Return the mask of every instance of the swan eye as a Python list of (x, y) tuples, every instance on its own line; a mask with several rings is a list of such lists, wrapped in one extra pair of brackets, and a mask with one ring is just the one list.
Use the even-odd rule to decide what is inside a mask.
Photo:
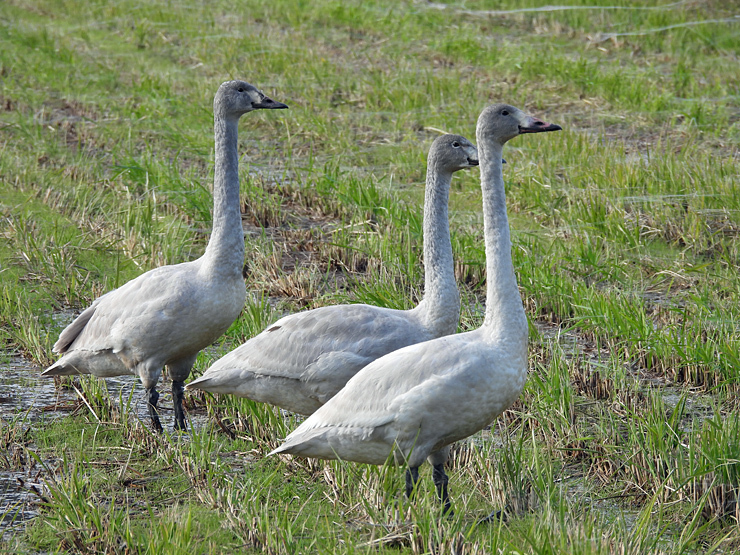
[(453, 147), (455, 148), (459, 148), (461, 145), (458, 141), (454, 141), (452, 144)]
[(238, 90), (238, 92), (244, 92), (245, 89), (242, 87), (240, 87), (236, 90)]
[(505, 110), (502, 110), (501, 114), (505, 116), (509, 115), (509, 111), (504, 109)]

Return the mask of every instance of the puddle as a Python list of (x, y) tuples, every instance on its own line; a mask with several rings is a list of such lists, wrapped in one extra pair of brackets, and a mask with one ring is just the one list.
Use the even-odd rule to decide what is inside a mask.
[[(74, 389), (57, 389), (53, 379), (41, 377), (42, 368), (16, 357), (12, 357), (7, 361), (0, 363), (0, 431), (9, 423), (31, 425), (38, 422), (67, 416), (74, 411), (80, 409), (87, 412)], [(14, 465), (21, 468), (0, 470), (0, 542), (8, 542), (12, 546), (14, 536), (22, 534), (28, 522), (39, 515), (38, 505), (43, 487), (43, 480), (38, 467), (27, 469), (24, 462)], [(135, 376), (122, 376), (103, 380), (111, 400), (116, 405), (122, 404), (124, 413), (130, 418), (138, 418), (147, 429), (151, 426), (143, 388)], [(164, 380), (160, 385), (160, 406), (162, 423), (168, 430), (172, 429), (174, 419), (170, 382)], [(197, 430), (206, 425), (207, 416), (189, 413), (188, 424)], [(8, 451), (3, 464), (13, 466), (13, 455)], [(0, 551), (7, 546), (0, 545)]]
[(13, 535), (23, 532), (26, 522), (39, 515), (37, 502), (41, 499), (36, 491), (40, 491), (40, 485), (30, 484), (26, 472), (1, 471), (0, 476), (0, 541), (10, 541)]
[[(0, 418), (6, 421), (22, 420), (29, 423), (37, 422), (43, 419), (56, 418), (68, 415), (79, 406), (79, 398), (74, 389), (56, 389), (54, 379), (41, 377), (42, 368), (18, 358), (12, 358), (9, 363), (0, 365)], [(131, 412), (144, 423), (150, 423), (143, 388), (135, 376), (122, 376), (104, 380), (111, 399), (116, 403), (121, 399), (125, 406), (131, 396)], [(163, 425), (166, 425), (167, 418), (172, 415), (172, 396), (166, 385), (160, 388)], [(133, 386), (133, 396), (130, 395)]]
[(77, 398), (74, 391), (57, 391), (53, 379), (40, 377), (42, 369), (19, 358), (11, 358), (8, 363), (0, 364), (0, 419), (7, 421), (22, 419), (32, 422), (36, 422), (42, 418), (63, 416), (68, 413)]
[[(11, 421), (22, 420), (31, 423), (50, 418), (56, 418), (68, 415), (79, 406), (79, 397), (74, 389), (57, 389), (53, 379), (41, 377), (42, 368), (14, 356), (8, 363), (0, 364), (0, 420)], [(139, 419), (144, 425), (149, 426), (150, 422), (144, 389), (137, 377), (132, 375), (103, 379), (95, 378), (104, 382), (111, 400), (117, 404), (121, 401), (126, 413)], [(158, 388), (160, 395), (159, 407), (163, 427), (171, 426), (174, 418), (170, 382), (162, 379)], [(193, 425), (202, 424), (200, 416), (191, 414), (187, 415), (193, 420)]]

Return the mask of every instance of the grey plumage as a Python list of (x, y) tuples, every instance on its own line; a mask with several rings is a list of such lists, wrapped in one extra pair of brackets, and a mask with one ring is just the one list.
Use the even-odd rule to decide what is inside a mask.
[(100, 297), (63, 331), (54, 346), (54, 351), (64, 356), (43, 372), (43, 376), (90, 374), (102, 377), (130, 374), (137, 375), (146, 389), (153, 428), (162, 430), (156, 407), (158, 396), (156, 386), (165, 365), (172, 378), (176, 428), (186, 429), (182, 401), (183, 382), (188, 376), (199, 351), (217, 339), (237, 317), (243, 307), (246, 291), (241, 274), (244, 255), (244, 242), (239, 205), (238, 159), (237, 145), (238, 121), (241, 115), (256, 109), (279, 109), (288, 107), (267, 97), (253, 86), (243, 81), (227, 81), (220, 86), (214, 98), (215, 165), (213, 231), (204, 255), (195, 261), (153, 269)]
[(513, 403), (522, 392), (527, 372), (527, 322), (512, 266), (510, 234), (506, 210), (502, 165), (503, 144), (518, 134), (561, 129), (524, 114), (514, 107), (502, 104), (487, 107), (478, 118), (477, 133), (482, 187), (487, 281), (486, 314), (484, 324), (476, 330), (420, 343), (391, 353), (368, 365), (353, 377), (341, 391), (307, 419), (273, 452), (328, 459), (337, 459), (382, 465), (390, 456), (397, 463), (408, 463), (407, 494), (411, 493), (418, 478), (418, 468), (426, 458), (434, 467), (433, 478), (445, 510), (450, 509), (444, 465), (448, 457), (450, 444), (481, 430)]
[(428, 158), (424, 210), (424, 245), (425, 287), (424, 300), (413, 310), (395, 310), (362, 304), (330, 306), (293, 314), (282, 319), (219, 360), (201, 377), (188, 384), (187, 388), (233, 394), (268, 403), (302, 414), (311, 414), (341, 389), (355, 373), (372, 361), (388, 353), (411, 344), (454, 333), (458, 324), (460, 301), (455, 281), (448, 220), (448, 201), (450, 184), (453, 172), (477, 165), (477, 150), (466, 138), (456, 135), (445, 135), (437, 138), (431, 146)]

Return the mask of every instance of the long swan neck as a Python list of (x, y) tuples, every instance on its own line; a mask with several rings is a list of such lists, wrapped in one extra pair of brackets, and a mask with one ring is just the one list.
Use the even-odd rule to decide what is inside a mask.
[(449, 226), (448, 211), (449, 191), (453, 173), (438, 170), (436, 156), (433, 151), (428, 157), (423, 222), (423, 246), (425, 281), (425, 290), (421, 313), (427, 327), (434, 329), (437, 335), (444, 335), (452, 333), (456, 330), (459, 319), (460, 299), (454, 275), (454, 265)]
[(213, 190), (213, 224), (212, 233), (204, 257), (207, 265), (213, 269), (218, 268), (219, 273), (232, 274), (241, 274), (244, 256), (244, 238), (242, 230), (239, 197), (238, 154), (238, 118), (224, 116), (217, 111), (214, 120), (215, 148), (215, 170)]
[(527, 325), (514, 271), (511, 251), (512, 247), (506, 207), (505, 190), (502, 169), (502, 160), (503, 146), (497, 142), (478, 135), (483, 206), (487, 282), (486, 309), (484, 327), (491, 328), (503, 333), (521, 331), (521, 326)]

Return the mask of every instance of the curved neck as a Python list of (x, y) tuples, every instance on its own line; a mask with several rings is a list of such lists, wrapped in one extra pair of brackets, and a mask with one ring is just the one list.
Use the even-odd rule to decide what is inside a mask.
[(204, 255), (205, 264), (212, 269), (218, 268), (220, 273), (241, 275), (244, 257), (244, 238), (242, 229), (239, 196), (238, 157), (238, 118), (219, 115), (218, 111), (214, 117), (215, 151), (215, 170), (213, 191), (214, 209), (213, 207), (212, 233)]
[(521, 326), (527, 326), (526, 319), (514, 272), (511, 251), (512, 246), (506, 208), (505, 191), (502, 170), (502, 155), (503, 147), (498, 143), (479, 136), (477, 139), (479, 152), (483, 203), (484, 230), (486, 257), (486, 279), (487, 283), (486, 308), (484, 327), (491, 328), (504, 333), (521, 331)]
[(436, 157), (430, 152), (427, 168), (423, 223), (423, 241), (425, 281), (424, 299), (421, 305), (421, 313), (427, 327), (437, 330), (438, 335), (454, 333), (459, 320), (460, 300), (454, 274), (454, 265), (449, 226), (448, 212), (449, 191), (453, 173), (438, 170)]

